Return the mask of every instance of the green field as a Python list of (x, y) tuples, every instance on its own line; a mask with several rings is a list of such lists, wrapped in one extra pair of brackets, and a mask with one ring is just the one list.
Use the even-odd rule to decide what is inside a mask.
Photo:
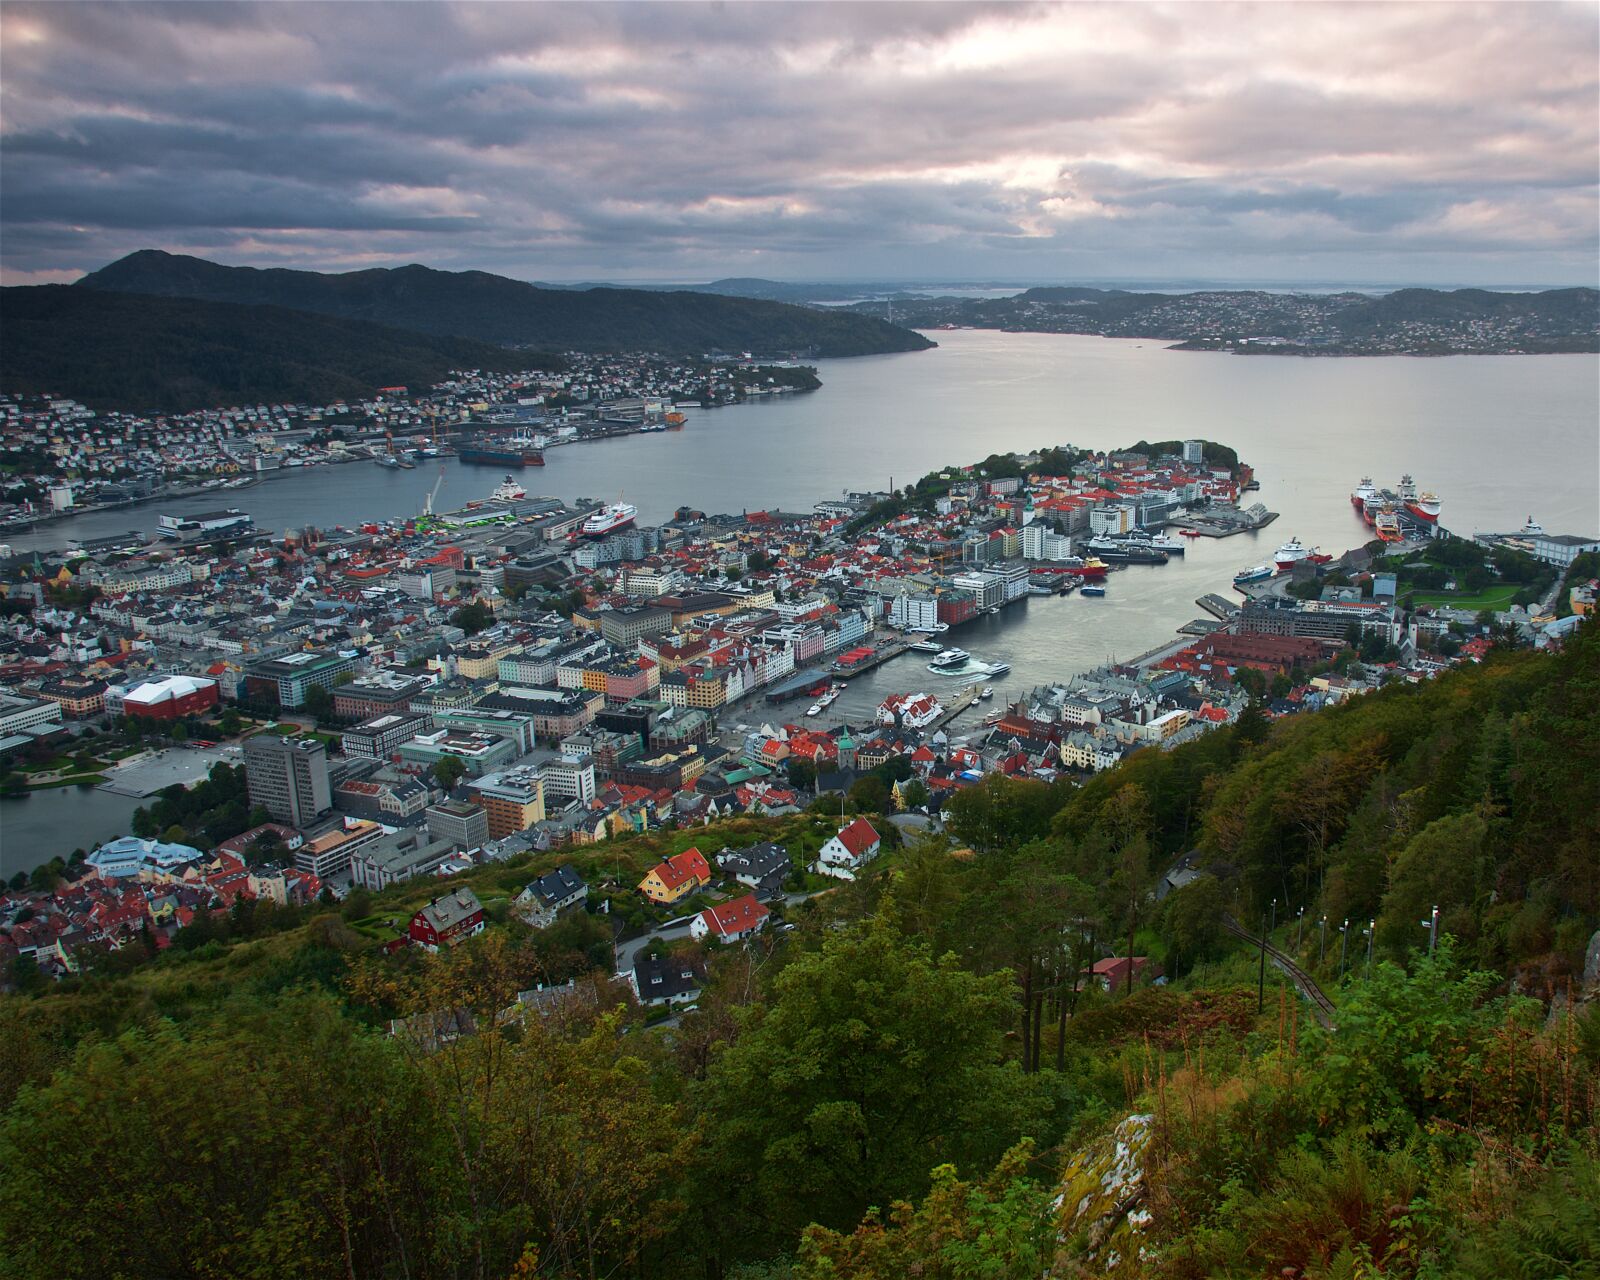
[(1412, 591), (1411, 595), (1415, 605), (1441, 606), (1479, 611), (1486, 609), (1500, 611), (1508, 608), (1520, 588), (1510, 583), (1488, 587), (1477, 593), (1469, 593), (1449, 591)]

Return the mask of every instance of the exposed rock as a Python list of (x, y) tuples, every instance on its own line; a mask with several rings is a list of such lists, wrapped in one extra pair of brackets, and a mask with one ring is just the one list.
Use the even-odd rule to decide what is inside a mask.
[(1587, 1001), (1600, 999), (1600, 929), (1592, 935), (1588, 945), (1579, 996), (1580, 1000)]
[(1122, 1120), (1111, 1134), (1076, 1152), (1065, 1167), (1056, 1203), (1058, 1237), (1072, 1262), (1089, 1267), (1095, 1275), (1114, 1275), (1124, 1263), (1136, 1263), (1142, 1255), (1139, 1239), (1151, 1219), (1144, 1204), (1146, 1193), (1144, 1157), (1152, 1132), (1154, 1116), (1138, 1113)]

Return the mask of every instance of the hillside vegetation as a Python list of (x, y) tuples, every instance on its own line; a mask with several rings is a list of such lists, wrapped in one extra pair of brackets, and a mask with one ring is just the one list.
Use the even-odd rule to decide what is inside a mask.
[[(1172, 753), (1144, 751), (1080, 788), (993, 777), (951, 801), (950, 834), (896, 849), (860, 880), (787, 909), (795, 930), (713, 952), (699, 1007), (658, 1033), (607, 986), (555, 1017), (505, 1018), (516, 991), (608, 961), (607, 917), (579, 917), (542, 936), (505, 921), (504, 899), (524, 877), (569, 855), (471, 872), (499, 924), (448, 955), (381, 957), (356, 920), (327, 909), (283, 932), (214, 936), (126, 972), (111, 964), (59, 989), (0, 1001), (0, 1271), (17, 1276), (707, 1277), (735, 1280), (1034, 1280), (1038, 1277), (1593, 1277), (1600, 1263), (1600, 1016), (1580, 1001), (1585, 946), (1600, 920), (1600, 628), (1588, 624), (1559, 655), (1495, 652), (1484, 665), (1272, 725), (1258, 713)], [(577, 852), (588, 874), (629, 876), (665, 849), (775, 838), (809, 849), (830, 826), (830, 813), (638, 838)], [(1333, 1029), (1322, 1030), (1284, 979), (1219, 928), (1224, 913), (1267, 926), (1334, 999)], [(1095, 957), (1129, 951), (1163, 964), (1168, 984), (1105, 992), (1078, 979)], [(477, 1033), (435, 1044), (388, 1034), (391, 1018), (468, 1012)], [(360, 904), (373, 918), (405, 914), (429, 887), (409, 884)], [(1206, 873), (1158, 900), (1152, 889), (1180, 852)], [(1437, 943), (1419, 923), (1441, 909)]]
[(96, 408), (146, 412), (170, 412), (263, 402), (317, 403), (365, 397), (384, 385), (424, 387), (444, 380), (455, 369), (502, 371), (560, 368), (560, 358), (462, 338), (431, 336), (363, 321), (296, 312), (279, 307), (78, 289), (67, 285), (0, 289), (0, 321), (4, 327), (4, 390), (15, 393), (54, 392)]
[(417, 265), (334, 274), (295, 270), (231, 267), (188, 256), (145, 249), (88, 275), (72, 287), (88, 292), (110, 290), (255, 305), (270, 305), (487, 342), (557, 350), (640, 351), (697, 355), (718, 350), (770, 354), (796, 352), (825, 357), (923, 350), (935, 344), (920, 335), (871, 316), (705, 293), (603, 288), (557, 291), (482, 272), (444, 272)]

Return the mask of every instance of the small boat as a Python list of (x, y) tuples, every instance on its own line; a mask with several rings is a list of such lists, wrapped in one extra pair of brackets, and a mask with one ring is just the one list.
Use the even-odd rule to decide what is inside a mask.
[(1093, 584), (1086, 584), (1080, 588), (1080, 594), (1092, 597), (1102, 597), (1106, 595), (1106, 589), (1103, 585)]
[(1002, 661), (988, 665), (985, 674), (991, 676), (997, 676), (1009, 673), (1010, 669), (1009, 664)]
[(820, 704), (812, 704), (805, 713), (809, 717), (814, 717), (821, 714), (822, 708)]
[(983, 609), (982, 612), (987, 615), (997, 615), (1000, 611), (999, 606), (988, 606)]
[(987, 701), (993, 698), (996, 689), (991, 685), (984, 685), (978, 696), (980, 701)]
[(1191, 529), (1181, 529), (1179, 532), (1182, 537), (1191, 538), (1198, 538), (1204, 536), (1200, 531)]

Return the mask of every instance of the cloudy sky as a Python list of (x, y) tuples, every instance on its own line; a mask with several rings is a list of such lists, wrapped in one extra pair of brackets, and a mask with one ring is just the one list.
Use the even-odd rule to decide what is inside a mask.
[(1594, 4), (936, 5), (902, 4), (7, 4), (0, 20), (0, 268), (7, 283), (67, 281), (137, 248), (157, 247), (238, 263), (338, 270), (410, 262), (549, 280), (703, 280), (731, 274), (797, 279), (1177, 279), (1522, 284), (1596, 283), (1600, 11)]

